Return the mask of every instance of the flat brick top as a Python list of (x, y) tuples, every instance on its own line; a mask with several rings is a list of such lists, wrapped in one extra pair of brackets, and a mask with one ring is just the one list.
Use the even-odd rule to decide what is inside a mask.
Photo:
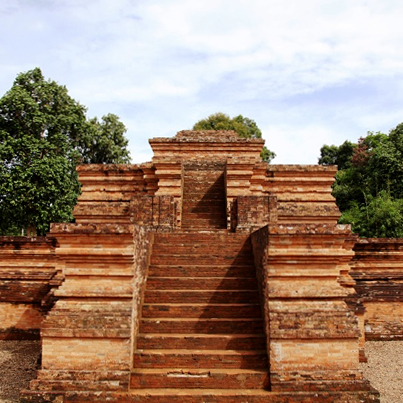
[(354, 249), (356, 252), (361, 251), (381, 251), (385, 252), (389, 251), (401, 252), (403, 251), (403, 238), (359, 238), (355, 244)]
[(357, 243), (362, 244), (372, 244), (376, 243), (381, 244), (403, 244), (403, 238), (359, 238), (357, 241)]
[(52, 234), (56, 233), (69, 234), (102, 234), (106, 235), (111, 234), (133, 234), (134, 225), (128, 224), (101, 223), (86, 223), (82, 224), (56, 223), (52, 223), (50, 226), (50, 233)]
[(315, 173), (322, 172), (330, 172), (333, 176), (337, 170), (337, 165), (307, 165), (285, 164), (272, 164), (268, 166), (268, 171), (279, 172), (285, 173), (288, 172), (311, 172)]
[(141, 170), (145, 168), (150, 168), (153, 166), (151, 161), (139, 164), (82, 164), (77, 166), (77, 172), (90, 172), (92, 171), (97, 172), (114, 172), (121, 173), (125, 172)]
[[(323, 224), (315, 224), (317, 223), (310, 224), (303, 223), (299, 224), (294, 224), (270, 225), (268, 226), (270, 234), (290, 234), (313, 235), (334, 235), (338, 234), (349, 235), (351, 234), (351, 230), (349, 225), (345, 224), (331, 224), (327, 223)], [(355, 235), (351, 235), (355, 237)]]
[(0, 236), (0, 248), (7, 247), (11, 245), (16, 249), (20, 248), (24, 245), (29, 244), (33, 244), (37, 245), (44, 244), (56, 244), (56, 239), (52, 237), (46, 237), (40, 236), (36, 237), (16, 236)]
[(198, 142), (203, 143), (220, 142), (218, 143), (227, 142), (231, 142), (254, 143), (263, 144), (265, 140), (254, 138), (243, 138), (239, 137), (235, 131), (215, 130), (196, 131), (190, 130), (184, 130), (178, 132), (175, 137), (169, 138), (156, 138), (150, 139), (150, 142)]

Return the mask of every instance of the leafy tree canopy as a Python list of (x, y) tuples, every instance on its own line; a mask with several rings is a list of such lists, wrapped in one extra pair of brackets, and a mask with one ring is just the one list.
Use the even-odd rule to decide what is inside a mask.
[(120, 122), (118, 116), (114, 114), (110, 114), (103, 116), (100, 122), (96, 117), (89, 120), (88, 124), (89, 126), (87, 140), (81, 155), (81, 163), (130, 163), (130, 154), (127, 148), (128, 144), (128, 140), (125, 136), (126, 128), (124, 124)]
[(346, 140), (342, 145), (338, 146), (332, 145), (324, 145), (320, 151), (321, 155), (318, 162), (321, 165), (338, 165), (338, 169), (344, 169), (351, 165), (351, 158), (356, 145)]
[(322, 146), (319, 164), (338, 163), (340, 168), (336, 175), (336, 181), (333, 186), (333, 194), (342, 213), (340, 223), (348, 223), (352, 225), (352, 230), (364, 237), (403, 237), (403, 183), (402, 179), (403, 171), (403, 124), (400, 124), (388, 134), (368, 132), (367, 136), (358, 140), (357, 144), (346, 142), (339, 146)]
[[(210, 115), (210, 116), (195, 123), (192, 130), (235, 130), (241, 138), (262, 138), (262, 134), (255, 121), (249, 118), (239, 115), (232, 118), (228, 115), (221, 112)], [(276, 154), (268, 149), (264, 146), (261, 154), (262, 160), (269, 163), (273, 159), (275, 158)]]
[(128, 161), (127, 141), (124, 137), (125, 128), (115, 115), (104, 116), (101, 123), (94, 119), (87, 121), (84, 107), (70, 97), (66, 88), (50, 80), (45, 80), (40, 69), (35, 69), (18, 75), (12, 87), (0, 100), (0, 234), (21, 235), (21, 229), (27, 229), (30, 234), (45, 234), (48, 230), (50, 222), (64, 222), (72, 220), (72, 211), (80, 191), (80, 186), (75, 168), (78, 162), (124, 162)]

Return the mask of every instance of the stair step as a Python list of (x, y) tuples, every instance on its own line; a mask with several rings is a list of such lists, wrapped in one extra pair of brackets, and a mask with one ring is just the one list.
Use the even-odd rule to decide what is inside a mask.
[(227, 219), (226, 213), (224, 207), (216, 208), (217, 207), (212, 208), (208, 207), (208, 208), (195, 207), (190, 209), (184, 209), (182, 212), (182, 222), (185, 217), (186, 220), (193, 221), (205, 220), (205, 221), (209, 220), (213, 220), (219, 223)]
[(213, 220), (197, 219), (193, 220), (185, 219), (186, 220), (182, 220), (182, 228), (189, 229), (197, 230), (214, 229), (226, 229), (227, 227), (227, 222), (223, 220), (221, 222), (217, 222), (217, 220)]
[(217, 194), (211, 194), (201, 195), (193, 194), (186, 197), (182, 199), (182, 211), (186, 209), (191, 209), (195, 208), (201, 212), (208, 212), (210, 208), (211, 211), (218, 210), (218, 211), (222, 210), (226, 211), (227, 203), (225, 197), (221, 197)]
[(210, 244), (214, 241), (217, 242), (223, 242), (226, 246), (231, 243), (236, 245), (245, 244), (250, 244), (249, 236), (242, 234), (234, 233), (230, 233), (226, 231), (218, 231), (199, 232), (187, 231), (181, 230), (183, 231), (172, 233), (158, 233), (155, 237), (154, 244), (158, 244), (160, 242), (179, 243), (184, 242), (190, 244), (198, 244), (202, 242)]
[(213, 191), (220, 192), (221, 194), (225, 194), (225, 190), (224, 188), (225, 184), (224, 182), (224, 178), (216, 178), (211, 180), (207, 183), (203, 183), (204, 179), (202, 178), (194, 180), (190, 180), (185, 177), (185, 185), (183, 189), (183, 193), (185, 194), (203, 190), (207, 193)]
[(216, 186), (220, 185), (221, 187), (224, 186), (225, 182), (223, 173), (217, 174), (219, 173), (203, 172), (195, 172), (191, 174), (184, 173), (184, 180), (185, 184), (184, 189), (191, 189), (191, 185), (197, 185), (206, 187), (211, 186)]
[(183, 200), (182, 203), (182, 209), (184, 210), (185, 208), (189, 209), (202, 207), (207, 206), (221, 208), (221, 207), (225, 209), (226, 207), (226, 199), (224, 198), (206, 198), (206, 197), (202, 199), (196, 199), (188, 198)]
[(191, 185), (198, 185), (202, 187), (215, 186), (219, 186), (224, 187), (225, 181), (223, 173), (214, 172), (210, 172), (204, 171), (206, 172), (200, 172), (184, 173), (184, 180), (185, 184), (184, 189), (191, 189)]
[(163, 318), (237, 318), (241, 317), (250, 318), (261, 318), (262, 316), (260, 304), (254, 304), (193, 304), (189, 305), (183, 304), (144, 304), (142, 310), (142, 318), (148, 318), (156, 317)]
[(196, 211), (198, 212), (184, 211), (182, 213), (182, 222), (185, 220), (200, 221), (204, 220), (205, 221), (210, 221), (219, 223), (223, 221), (226, 221), (226, 214), (223, 208), (221, 212), (219, 209), (217, 209), (211, 210), (209, 211)]
[(216, 191), (212, 192), (210, 191), (206, 192), (200, 191), (194, 191), (196, 192), (188, 193), (183, 195), (182, 203), (182, 207), (200, 207), (204, 206), (214, 208), (214, 206), (220, 207), (226, 211), (227, 201), (224, 195), (220, 192)]
[(185, 388), (220, 389), (237, 389), (241, 388), (248, 389), (263, 389), (268, 387), (269, 379), (267, 371), (263, 370), (256, 370), (228, 369), (224, 371), (215, 369), (180, 369), (134, 369), (131, 375), (130, 388)]
[(244, 290), (246, 291), (239, 290), (213, 291), (215, 290), (205, 291), (162, 290), (164, 291), (154, 290), (148, 290), (145, 294), (144, 299), (144, 303), (221, 303), (226, 303), (230, 304), (237, 303), (255, 303), (259, 302), (259, 295), (257, 291)]
[(215, 368), (258, 369), (267, 369), (267, 356), (266, 351), (253, 351), (213, 350), (137, 350), (134, 355), (134, 368)]
[(213, 176), (217, 177), (221, 177), (224, 175), (224, 171), (223, 167), (217, 168), (218, 167), (202, 166), (196, 166), (198, 167), (190, 168), (186, 167), (184, 171), (184, 176), (186, 177), (195, 178), (200, 176), (201, 177), (213, 177)]
[(193, 189), (189, 190), (185, 190), (183, 194), (183, 201), (189, 201), (187, 200), (196, 201), (200, 201), (204, 199), (214, 199), (226, 201), (225, 195), (222, 190), (218, 188), (214, 188), (206, 189), (207, 188), (194, 187)]
[(178, 349), (201, 350), (205, 349), (210, 350), (214, 349), (227, 350), (266, 350), (266, 337), (262, 334), (249, 334), (245, 335), (239, 334), (228, 335), (222, 334), (218, 335), (208, 334), (152, 334), (144, 334), (140, 333), (137, 338), (137, 349)]
[(205, 172), (205, 173), (201, 172), (187, 175), (189, 174), (184, 173), (184, 190), (191, 190), (193, 185), (199, 185), (197, 186), (208, 188), (209, 186), (213, 186), (222, 188), (225, 184), (225, 181), (223, 173), (220, 174), (216, 173), (213, 174)]
[(223, 277), (227, 278), (234, 277), (251, 277), (256, 276), (255, 268), (250, 265), (230, 265), (232, 266), (224, 265), (213, 265), (215, 266), (207, 265), (150, 265), (148, 273), (150, 277), (154, 276), (175, 277)]
[(213, 226), (216, 225), (222, 225), (222, 223), (226, 222), (227, 218), (225, 212), (217, 211), (209, 211), (205, 212), (195, 212), (197, 213), (189, 212), (182, 212), (182, 227), (183, 225), (183, 221), (193, 225), (198, 224), (204, 224), (207, 229), (214, 229)]
[(224, 171), (223, 167), (212, 167), (196, 166), (198, 167), (191, 168), (185, 167), (184, 172), (184, 176), (187, 177), (193, 178), (202, 177), (214, 177), (218, 178), (223, 177), (224, 173)]
[(341, 392), (298, 392), (294, 391), (280, 392), (274, 392), (262, 389), (231, 389), (177, 388), (147, 388), (143, 389), (130, 389), (130, 401), (124, 403), (228, 403), (293, 403), (344, 402), (364, 402), (367, 397), (368, 393), (356, 392), (347, 393)]
[(244, 290), (257, 290), (257, 278), (221, 278), (217, 277), (209, 278), (203, 278), (199, 277), (191, 278), (187, 277), (187, 278), (180, 277), (176, 278), (170, 277), (150, 277), (147, 279), (146, 288), (148, 290), (204, 290), (235, 290), (239, 289)]
[(225, 179), (223, 171), (220, 172), (216, 171), (194, 171), (188, 172), (184, 171), (184, 185), (185, 183), (184, 189), (189, 188), (191, 184), (198, 184), (201, 186), (209, 186), (219, 185), (224, 186), (225, 182)]
[(230, 254), (226, 255), (216, 253), (211, 255), (201, 254), (182, 255), (170, 254), (152, 254), (151, 259), (151, 264), (155, 265), (166, 264), (175, 265), (193, 264), (204, 265), (208, 264), (213, 265), (221, 265), (225, 264), (232, 265), (249, 264), (253, 265), (253, 260), (249, 257), (244, 255), (236, 256)]
[(192, 333), (201, 334), (199, 333), (216, 334), (249, 334), (264, 333), (262, 319), (198, 319), (192, 319), (188, 318), (184, 319), (152, 318), (148, 319), (143, 319), (140, 321), (139, 330), (140, 333), (184, 333), (188, 334)]
[(262, 389), (221, 389), (175, 388), (154, 388), (132, 389), (126, 392), (88, 391), (69, 391), (65, 392), (60, 390), (47, 391), (44, 398), (44, 392), (24, 390), (21, 401), (28, 402), (60, 401), (62, 395), (65, 403), (110, 403), (114, 402), (125, 403), (285, 403), (352, 402), (372, 402), (379, 401), (379, 394), (374, 391), (369, 392), (368, 387), (363, 390), (355, 391), (303, 391), (269, 391)]
[[(264, 390), (252, 389), (231, 389), (227, 390), (221, 389), (181, 389), (177, 388), (155, 389), (132, 389), (130, 392), (130, 403), (220, 403), (298, 403), (308, 403), (308, 399), (300, 400), (298, 398), (290, 400), (289, 394), (283, 398), (277, 394), (271, 399), (272, 393)], [(307, 398), (312, 399), (312, 395)]]
[[(212, 244), (209, 249), (206, 244), (198, 247), (194, 247), (178, 244), (177, 248), (173, 245), (157, 245), (153, 250), (153, 256), (157, 257), (166, 255), (171, 256), (174, 258), (183, 258), (187, 260), (194, 257), (199, 258), (204, 256), (208, 253), (211, 254), (211, 258), (218, 260), (225, 258), (227, 261), (231, 261), (235, 258), (243, 258), (249, 262), (253, 262), (252, 255), (252, 251), (246, 247), (242, 248), (238, 248), (229, 246), (227, 250), (226, 245)], [(212, 265), (220, 264), (213, 261)]]
[[(173, 244), (163, 243), (164, 244), (159, 244), (155, 247), (153, 252), (156, 256), (166, 254), (181, 255), (186, 254), (186, 255), (211, 253), (212, 254), (224, 254), (223, 247), (222, 243), (212, 244), (203, 243), (196, 245), (192, 244), (178, 243)], [(251, 245), (241, 245), (243, 246), (229, 244), (231, 245), (225, 245), (225, 255), (240, 256), (248, 257), (250, 259), (252, 251)]]

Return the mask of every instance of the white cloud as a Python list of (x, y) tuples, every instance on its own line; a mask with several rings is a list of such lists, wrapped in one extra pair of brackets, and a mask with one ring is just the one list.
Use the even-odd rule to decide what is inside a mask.
[[(158, 135), (174, 135), (175, 131), (190, 127), (196, 120), (218, 111), (234, 114), (241, 113), (254, 119), (272, 141), (267, 145), (279, 154), (278, 160), (315, 163), (321, 144), (342, 142), (348, 136), (357, 138), (373, 128), (394, 126), (400, 122), (402, 95), (393, 89), (402, 87), (403, 45), (402, 2), (392, 0), (304, 0), (247, 0), (206, 0), (200, 3), (181, 0), (61, 0), (57, 2), (50, 0), (3, 0), (0, 4), (0, 33), (5, 40), (0, 47), (0, 93), (7, 90), (18, 72), (39, 66), (45, 75), (67, 86), (72, 96), (88, 106), (90, 115), (100, 115), (110, 112), (117, 113), (129, 128), (130, 146), (140, 157), (148, 145), (140, 144), (144, 139)], [(334, 93), (337, 87), (343, 93)], [(372, 93), (366, 98), (365, 91)]]
[(312, 164), (316, 164), (320, 153), (320, 149), (323, 145), (332, 143), (332, 132), (327, 126), (310, 125), (300, 128), (291, 127), (284, 124), (284, 126), (270, 126), (267, 131), (271, 134), (266, 141), (267, 148), (274, 150), (285, 150), (272, 162), (275, 164), (304, 164), (308, 160)]

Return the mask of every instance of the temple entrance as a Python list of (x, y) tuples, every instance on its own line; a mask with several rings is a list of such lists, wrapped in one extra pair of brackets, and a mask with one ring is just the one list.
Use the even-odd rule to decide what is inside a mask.
[(186, 229), (191, 228), (204, 229), (223, 229), (227, 228), (226, 211), (225, 172), (225, 163), (218, 163), (211, 162), (207, 163), (193, 163), (185, 165), (183, 171), (183, 191), (182, 214), (182, 228)]

